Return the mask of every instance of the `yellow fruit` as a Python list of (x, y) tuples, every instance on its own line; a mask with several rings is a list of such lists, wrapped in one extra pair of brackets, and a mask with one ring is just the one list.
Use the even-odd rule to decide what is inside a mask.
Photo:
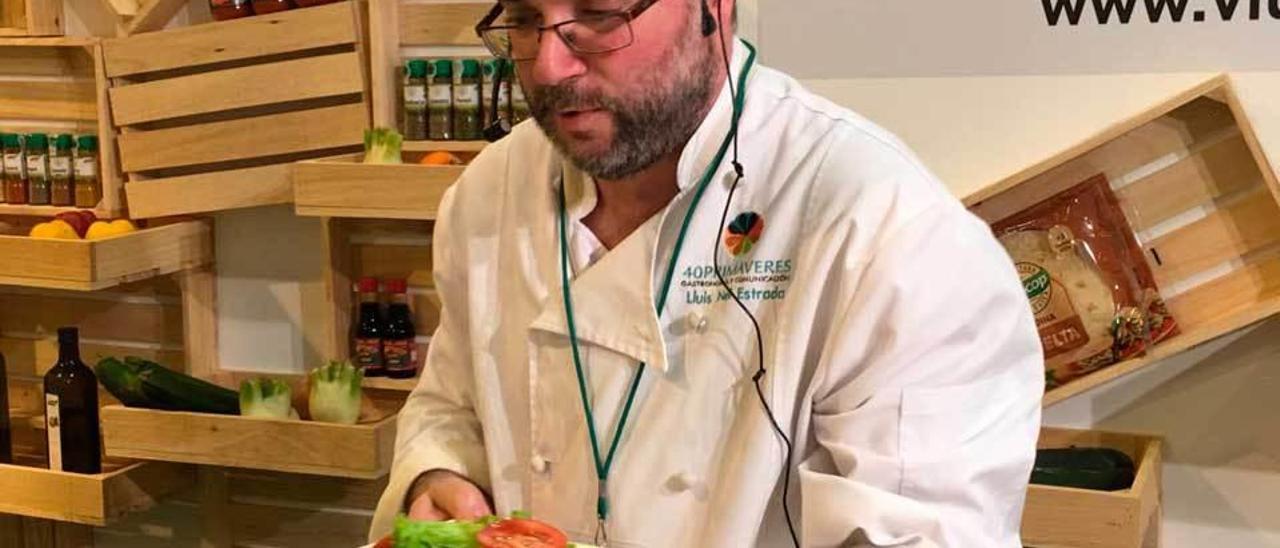
[(56, 220), (45, 223), (40, 223), (31, 229), (30, 236), (36, 238), (61, 239), (67, 239), (76, 240), (80, 239), (74, 228), (67, 223), (61, 220)]
[(85, 240), (95, 240), (104, 238), (113, 235), (111, 224), (105, 221), (95, 221), (86, 232)]
[(138, 231), (137, 228), (131, 221), (125, 219), (118, 219), (110, 223), (113, 230), (113, 234), (124, 234)]

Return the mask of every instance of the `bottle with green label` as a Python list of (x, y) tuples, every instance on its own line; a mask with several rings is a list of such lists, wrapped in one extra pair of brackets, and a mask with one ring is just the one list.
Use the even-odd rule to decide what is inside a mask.
[(511, 101), (512, 123), (517, 124), (530, 117), (530, 108), (523, 89), (515, 75), (513, 64), (508, 63), (508, 74), (511, 87)]
[(51, 204), (57, 206), (72, 206), (74, 202), (74, 192), (72, 162), (73, 137), (69, 134), (58, 134), (54, 141), (54, 150), (49, 159), (51, 188)]
[(481, 112), (480, 90), (481, 84), (480, 63), (474, 59), (462, 59), (460, 63), (459, 77), (454, 89), (453, 100), (454, 138), (461, 140), (477, 140), (481, 138), (483, 118)]
[(49, 175), (49, 145), (47, 135), (39, 133), (34, 133), (27, 136), (25, 150), (26, 165), (28, 176), (28, 203), (34, 205), (51, 205), (51, 183)]
[(448, 140), (453, 138), (453, 123), (452, 119), (453, 103), (453, 61), (446, 59), (437, 59), (431, 63), (429, 72), (428, 107), (428, 126), (429, 138), (433, 140)]
[(405, 66), (403, 93), (403, 122), (404, 138), (408, 140), (424, 140), (428, 138), (427, 99), (427, 62), (420, 59), (414, 59), (407, 62)]
[(25, 204), (27, 200), (27, 175), (21, 138), (20, 134), (5, 134), (0, 140), (3, 153), (0, 157), (3, 161), (4, 179), (4, 186), (3, 190), (6, 197), (6, 202), (12, 204)]
[(74, 167), (75, 206), (83, 208), (95, 208), (101, 199), (101, 189), (99, 173), (98, 146), (98, 138), (93, 135), (80, 135), (77, 140), (77, 146)]

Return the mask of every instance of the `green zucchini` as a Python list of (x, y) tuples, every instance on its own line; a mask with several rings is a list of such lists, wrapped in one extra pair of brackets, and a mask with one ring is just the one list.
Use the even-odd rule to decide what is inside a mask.
[(222, 387), (172, 370), (150, 361), (131, 356), (122, 361), (112, 358), (101, 360), (97, 367), (104, 386), (126, 406), (175, 411), (185, 411), (234, 415), (239, 413), (239, 396), (237, 392)]
[(1089, 448), (1072, 447), (1068, 448), (1048, 449), (1038, 449), (1030, 483), (1095, 490), (1112, 491), (1126, 489), (1132, 485), (1135, 477), (1135, 468), (1133, 460), (1126, 454), (1118, 450), (1107, 448)]
[(106, 390), (125, 405), (131, 407), (147, 407), (147, 399), (142, 390), (142, 385), (137, 369), (126, 364), (115, 358), (104, 358), (95, 367), (95, 373), (101, 384)]

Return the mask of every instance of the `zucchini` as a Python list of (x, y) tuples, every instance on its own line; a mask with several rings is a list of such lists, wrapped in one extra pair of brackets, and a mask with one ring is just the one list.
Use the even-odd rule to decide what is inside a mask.
[(127, 406), (163, 410), (239, 415), (239, 397), (237, 392), (222, 387), (172, 370), (150, 361), (131, 356), (121, 361), (110, 357), (99, 362), (97, 368), (104, 387)]
[(1118, 450), (1107, 448), (1088, 448), (1072, 447), (1056, 449), (1038, 449), (1030, 483), (1095, 490), (1111, 491), (1127, 489), (1132, 485), (1135, 477), (1135, 468), (1133, 460), (1126, 454)]

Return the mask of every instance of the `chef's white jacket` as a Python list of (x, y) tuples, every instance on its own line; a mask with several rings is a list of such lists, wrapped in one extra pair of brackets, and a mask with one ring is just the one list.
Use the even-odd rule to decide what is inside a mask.
[[(604, 250), (580, 221), (595, 206), (595, 183), (565, 162), (534, 123), (526, 123), (479, 155), (444, 197), (434, 235), (434, 276), (443, 307), (421, 379), (401, 412), (391, 479), (376, 512), (370, 538), (388, 533), (414, 479), (425, 470), (443, 468), (463, 474), (492, 493), (499, 514), (522, 509), (586, 542), (595, 534), (597, 482), (572, 360), (561, 290), (557, 189), (564, 184), (568, 198), (573, 308), (601, 445), (609, 445), (629, 382), (640, 361), (648, 366), (610, 476), (610, 546), (683, 547), (790, 546), (780, 500), (785, 451), (751, 383), (758, 366), (755, 335), (748, 318), (718, 286), (711, 269), (715, 252), (727, 279), (758, 320), (764, 341), (763, 395), (794, 446), (788, 504), (804, 546), (1019, 547), (1019, 527), (1040, 419), (1044, 367), (1034, 321), (1012, 263), (984, 224), (969, 214), (899, 140), (864, 119), (811, 93), (780, 72), (757, 66), (751, 71), (741, 123), (740, 156), (746, 175), (729, 205), (728, 221), (753, 212), (764, 225), (751, 249), (736, 256), (715, 241), (732, 178), (729, 160), (719, 167), (693, 217), (665, 308), (657, 315), (653, 303), (695, 186), (728, 132), (732, 102), (726, 87), (679, 157), (677, 198), (612, 250)], [(747, 56), (740, 42), (733, 57), (735, 79)]]

